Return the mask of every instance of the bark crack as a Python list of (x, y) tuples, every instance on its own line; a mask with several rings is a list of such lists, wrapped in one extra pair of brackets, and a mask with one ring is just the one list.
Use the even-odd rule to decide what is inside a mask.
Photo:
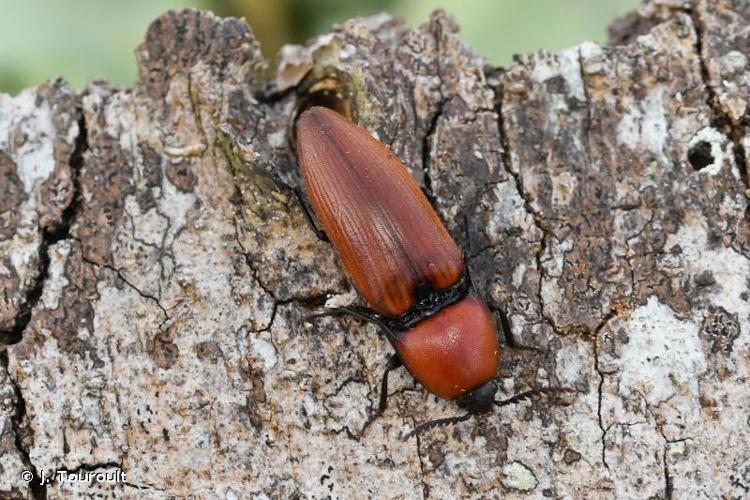
[(437, 104), (437, 109), (431, 119), (422, 141), (422, 152), (421, 150), (422, 161), (423, 181), (426, 195), (433, 206), (435, 206), (436, 199), (433, 189), (432, 179), (430, 173), (429, 166), (431, 159), (431, 153), (433, 136), (435, 135), (438, 123), (443, 114), (445, 105), (447, 101), (444, 97)]
[(543, 261), (543, 257), (548, 247), (548, 238), (554, 237), (552, 231), (546, 226), (543, 215), (533, 207), (533, 201), (525, 188), (520, 170), (514, 173), (507, 135), (505, 131), (505, 123), (503, 111), (503, 88), (501, 84), (496, 91), (496, 100), (495, 107), (502, 150), (501, 155), (503, 165), (507, 174), (513, 179), (517, 193), (523, 200), (525, 211), (532, 216), (533, 224), (542, 234), (535, 253), (535, 261), (539, 274), (537, 295), (539, 303), (541, 317), (558, 336), (565, 333), (547, 313), (542, 291), (544, 278), (546, 274)]
[(436, 105), (436, 110), (430, 121), (429, 125), (422, 140), (422, 149), (421, 153), (422, 159), (423, 183), (429, 199), (432, 205), (435, 206), (435, 197), (433, 191), (432, 180), (429, 170), (429, 166), (433, 135), (435, 134), (438, 122), (444, 111), (444, 107), (448, 100), (445, 96), (443, 90), (442, 67), (442, 48), (441, 39), (442, 31), (440, 23), (432, 24), (431, 35), (435, 41), (436, 76), (439, 83), (438, 90), (440, 97)]
[(83, 155), (88, 148), (86, 123), (82, 109), (78, 107), (78, 134), (74, 141), (74, 147), (68, 162), (73, 190), (70, 203), (62, 212), (60, 223), (55, 227), (42, 230), (42, 238), (39, 249), (39, 273), (32, 285), (27, 291), (24, 305), (16, 316), (13, 327), (8, 331), (0, 331), (0, 343), (7, 345), (15, 344), (21, 341), (24, 332), (31, 319), (33, 310), (41, 298), (45, 283), (48, 276), (50, 262), (49, 248), (56, 243), (69, 237), (71, 228), (81, 208), (82, 198), (79, 176), (83, 161)]
[(594, 366), (599, 378), (599, 382), (597, 390), (597, 413), (598, 423), (601, 433), (601, 457), (602, 463), (607, 470), (609, 466), (606, 460), (606, 437), (611, 426), (605, 428), (602, 415), (603, 399), (603, 388), (605, 381), (605, 373), (599, 368), (599, 358), (598, 335), (593, 338), (594, 358)]
[(146, 485), (141, 485), (137, 484), (127, 481), (123, 481), (122, 485), (132, 488), (140, 490), (147, 490), (152, 489), (163, 492), (165, 489), (149, 483), (146, 483)]
[(609, 465), (606, 460), (606, 440), (607, 434), (612, 427), (619, 424), (611, 424), (605, 427), (602, 414), (603, 402), (603, 387), (605, 382), (606, 372), (601, 370), (599, 363), (600, 359), (599, 346), (599, 337), (602, 331), (611, 320), (617, 316), (617, 313), (613, 308), (592, 331), (594, 356), (594, 367), (599, 378), (599, 382), (597, 390), (597, 413), (598, 425), (601, 431), (601, 460), (605, 468), (609, 469)]
[(98, 263), (91, 260), (84, 255), (81, 260), (91, 265), (100, 268), (104, 268), (109, 270), (116, 274), (117, 277), (130, 288), (144, 298), (155, 303), (159, 308), (163, 314), (164, 318), (161, 323), (160, 326), (171, 319), (171, 317), (166, 308), (164, 308), (159, 299), (155, 296), (147, 293), (141, 290), (131, 282), (123, 275), (122, 270), (115, 267), (109, 264), (103, 263)]
[[(695, 50), (699, 61), (701, 77), (707, 96), (706, 103), (713, 114), (712, 121), (712, 126), (721, 131), (731, 142), (734, 159), (746, 188), (750, 195), (750, 179), (743, 140), (745, 135), (741, 125), (734, 122), (729, 114), (722, 106), (720, 99), (712, 85), (707, 62), (705, 58), (703, 41), (705, 37), (704, 26), (696, 9), (687, 9), (683, 11), (691, 18), (696, 37)], [(745, 215), (750, 217), (750, 205)]]

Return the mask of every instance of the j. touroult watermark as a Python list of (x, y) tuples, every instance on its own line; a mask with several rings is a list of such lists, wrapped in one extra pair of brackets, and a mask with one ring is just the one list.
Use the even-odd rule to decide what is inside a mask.
[(49, 472), (42, 468), (37, 474), (30, 470), (23, 470), (21, 473), (21, 479), (29, 484), (31, 482), (37, 478), (40, 484), (65, 483), (124, 483), (126, 480), (126, 473), (119, 469), (106, 470), (100, 471), (76, 470), (71, 471), (63, 469)]

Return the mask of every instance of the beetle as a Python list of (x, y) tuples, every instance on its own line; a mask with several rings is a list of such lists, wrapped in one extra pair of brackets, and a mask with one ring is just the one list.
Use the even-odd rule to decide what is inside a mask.
[[(387, 365), (382, 381), (379, 408), (365, 426), (386, 409), (388, 373), (402, 365), (430, 392), (444, 399), (453, 400), (467, 412), (461, 416), (429, 421), (415, 428), (407, 437), (431, 427), (455, 423), (537, 394), (551, 392), (548, 387), (530, 390), (503, 401), (495, 401), (499, 346), (495, 320), (473, 285), (462, 253), (419, 186), (398, 158), (365, 130), (333, 110), (313, 105), (302, 113), (297, 120), (297, 153), (307, 196), (314, 215), (323, 227), (319, 235), (332, 243), (352, 283), (371, 308), (341, 307), (332, 312), (350, 314), (380, 326), (395, 350)], [(301, 196), (296, 192), (310, 224), (317, 228)]]

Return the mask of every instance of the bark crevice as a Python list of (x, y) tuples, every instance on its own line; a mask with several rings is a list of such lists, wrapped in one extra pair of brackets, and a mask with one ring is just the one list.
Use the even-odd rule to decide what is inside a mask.
[(77, 109), (78, 119), (78, 133), (74, 141), (74, 148), (68, 162), (70, 169), (73, 191), (71, 201), (63, 210), (60, 222), (54, 227), (41, 229), (42, 238), (39, 248), (39, 271), (31, 286), (27, 290), (26, 297), (10, 331), (0, 331), (0, 343), (7, 345), (17, 344), (23, 338), (23, 334), (31, 319), (33, 311), (41, 297), (48, 274), (50, 262), (49, 250), (52, 245), (69, 237), (71, 228), (81, 208), (81, 188), (79, 178), (80, 170), (83, 163), (83, 156), (88, 147), (85, 118), (81, 109)]

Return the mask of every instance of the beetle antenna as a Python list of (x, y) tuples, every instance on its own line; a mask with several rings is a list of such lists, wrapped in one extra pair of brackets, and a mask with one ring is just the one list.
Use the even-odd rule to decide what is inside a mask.
[(575, 392), (573, 389), (561, 387), (541, 387), (519, 393), (507, 399), (499, 401), (495, 401), (494, 404), (499, 407), (504, 406), (511, 405), (523, 400), (529, 399), (534, 396), (544, 394), (550, 394), (560, 392)]
[(465, 421), (476, 415), (476, 414), (470, 412), (460, 416), (437, 419), (422, 423), (405, 435), (403, 439), (407, 440), (412, 437), (419, 435), (424, 431), (435, 427), (451, 425)]
[[(563, 387), (541, 387), (519, 393), (507, 399), (499, 401), (494, 401), (494, 404), (499, 407), (514, 404), (520, 401), (531, 398), (536, 395), (557, 393), (558, 392), (576, 392), (572, 389)], [(465, 421), (478, 414), (469, 412), (464, 415), (433, 420), (421, 424), (416, 427), (410, 432), (404, 436), (404, 440), (420, 434), (424, 431), (435, 427), (451, 425)]]

